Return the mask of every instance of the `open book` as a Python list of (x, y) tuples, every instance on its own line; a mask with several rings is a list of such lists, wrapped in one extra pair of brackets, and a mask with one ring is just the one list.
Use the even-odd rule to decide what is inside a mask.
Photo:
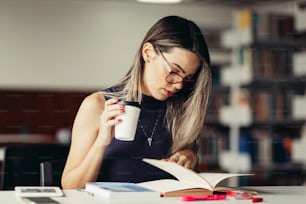
[(166, 161), (153, 159), (149, 159), (145, 158), (143, 161), (154, 166), (163, 170), (169, 173), (179, 180), (170, 179), (166, 179), (156, 180), (145, 182), (139, 183), (137, 184), (141, 186), (161, 193), (161, 196), (172, 196), (195, 195), (208, 195), (213, 194), (214, 191), (226, 191), (227, 188), (221, 187), (216, 187), (220, 182), (226, 179), (231, 177), (244, 176), (249, 176), (253, 174), (243, 174), (221, 173), (197, 173), (193, 171), (175, 163)]

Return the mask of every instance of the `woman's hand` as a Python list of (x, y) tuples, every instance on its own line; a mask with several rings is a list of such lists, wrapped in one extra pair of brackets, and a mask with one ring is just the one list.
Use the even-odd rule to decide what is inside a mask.
[(198, 161), (198, 158), (196, 154), (193, 150), (188, 149), (184, 149), (186, 150), (179, 151), (175, 153), (169, 157), (163, 160), (165, 160), (170, 162), (174, 162), (185, 167), (185, 168), (194, 169)]
[(119, 115), (124, 113), (124, 105), (122, 104), (118, 104), (119, 99), (118, 98), (114, 98), (106, 101), (105, 102), (104, 109), (100, 117), (100, 125), (98, 137), (96, 141), (96, 145), (97, 143), (100, 145), (104, 146), (108, 146), (111, 142), (111, 141), (114, 136), (114, 126), (119, 123), (121, 122), (121, 120), (116, 118)]

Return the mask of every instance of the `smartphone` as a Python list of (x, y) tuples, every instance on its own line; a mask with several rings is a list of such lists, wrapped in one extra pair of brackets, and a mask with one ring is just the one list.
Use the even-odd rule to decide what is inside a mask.
[(15, 192), (17, 196), (24, 197), (49, 197), (62, 196), (64, 195), (62, 190), (58, 187), (52, 186), (16, 186), (15, 188)]
[(59, 204), (59, 202), (49, 197), (22, 197), (22, 201), (23, 201), (28, 204)]

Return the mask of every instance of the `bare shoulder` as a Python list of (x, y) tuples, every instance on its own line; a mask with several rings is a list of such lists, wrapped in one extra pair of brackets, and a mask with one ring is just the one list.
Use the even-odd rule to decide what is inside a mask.
[(105, 101), (104, 94), (103, 96), (102, 92), (95, 92), (85, 97), (81, 105), (82, 110), (83, 109), (92, 110), (103, 109)]

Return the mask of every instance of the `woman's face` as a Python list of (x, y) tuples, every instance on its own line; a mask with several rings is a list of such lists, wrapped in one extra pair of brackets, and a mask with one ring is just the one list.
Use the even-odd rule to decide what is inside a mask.
[(143, 76), (142, 86), (142, 90), (143, 94), (154, 97), (156, 99), (162, 101), (166, 100), (173, 95), (181, 90), (184, 86), (184, 81), (189, 81), (190, 78), (196, 73), (200, 63), (198, 56), (194, 53), (188, 50), (181, 48), (174, 48), (170, 49), (168, 53), (165, 52), (155, 51), (152, 44), (148, 43), (143, 46), (143, 55), (145, 62)]

